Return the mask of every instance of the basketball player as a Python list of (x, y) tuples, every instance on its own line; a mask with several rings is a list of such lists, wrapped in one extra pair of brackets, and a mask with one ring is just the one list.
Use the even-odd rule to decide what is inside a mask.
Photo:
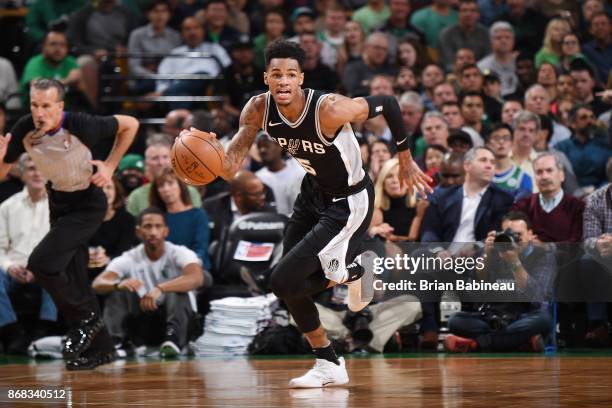
[(367, 305), (371, 299), (362, 302), (361, 281), (363, 275), (364, 289), (371, 288), (372, 271), (367, 271), (357, 262), (353, 262), (361, 251), (360, 244), (365, 239), (372, 215), (374, 196), (372, 183), (363, 167), (358, 143), (349, 122), (362, 122), (382, 113), (397, 144), (401, 182), (422, 192), (429, 191), (429, 177), (423, 174), (411, 157), (409, 149), (410, 142), (403, 124), (400, 108), (395, 98), (390, 96), (376, 96), (352, 99), (339, 95), (301, 88), (304, 78), (303, 68), (304, 52), (296, 43), (280, 40), (269, 45), (265, 51), (266, 71), (263, 78), (270, 91), (251, 98), (242, 111), (240, 119), (240, 128), (227, 147), (221, 177), (228, 180), (238, 171), (259, 130), (263, 129), (298, 161), (307, 173), (302, 182), (301, 191), (294, 205), (294, 210), (285, 234), (283, 256), (272, 272), (269, 284), (271, 290), (285, 302), (292, 316), (312, 347), (316, 358), (315, 367), (303, 376), (290, 381), (290, 387), (302, 388), (321, 387), (345, 384), (349, 381), (344, 359), (337, 357), (321, 325), (312, 295), (336, 284), (349, 284), (348, 305), (351, 310), (358, 311)]
[[(28, 260), (27, 268), (50, 294), (69, 327), (63, 350), (67, 368), (73, 370), (90, 369), (116, 359), (114, 345), (101, 319), (99, 305), (90, 285), (87, 272), (88, 256), (87, 242), (100, 226), (106, 213), (107, 199), (101, 187), (109, 182), (120, 160), (132, 142), (139, 126), (135, 118), (121, 115), (104, 117), (64, 111), (64, 86), (54, 79), (38, 79), (31, 82), (30, 97), (31, 113), (19, 119), (9, 134), (0, 137), (0, 178), (7, 174), (11, 166), (23, 152), (27, 151), (39, 170), (50, 181), (47, 185), (50, 215), (50, 230), (32, 252)], [(105, 139), (114, 140), (113, 147), (106, 161), (92, 160), (92, 149)], [(93, 165), (98, 169), (94, 175)]]

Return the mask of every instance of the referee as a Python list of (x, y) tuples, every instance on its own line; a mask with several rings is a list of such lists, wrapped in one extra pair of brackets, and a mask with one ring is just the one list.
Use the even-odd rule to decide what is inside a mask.
[[(37, 167), (48, 180), (48, 192), (50, 216), (50, 230), (29, 256), (27, 268), (50, 294), (69, 327), (63, 351), (67, 369), (72, 370), (90, 369), (115, 360), (114, 346), (100, 316), (100, 307), (89, 283), (87, 271), (88, 257), (87, 242), (100, 226), (106, 213), (107, 199), (100, 187), (109, 182), (120, 160), (131, 144), (138, 129), (139, 123), (134, 117), (118, 115), (102, 117), (64, 111), (64, 89), (61, 83), (52, 79), (39, 79), (32, 81), (30, 90), (31, 114), (21, 117), (7, 136), (0, 135), (0, 177), (4, 177), (21, 154), (27, 151)], [(92, 153), (96, 145), (107, 139), (114, 139), (112, 150), (105, 161), (93, 160)]]

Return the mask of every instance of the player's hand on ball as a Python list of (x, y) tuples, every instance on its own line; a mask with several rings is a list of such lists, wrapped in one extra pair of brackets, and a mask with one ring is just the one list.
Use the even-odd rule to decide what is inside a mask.
[(97, 172), (91, 176), (91, 182), (95, 185), (101, 188), (105, 185), (111, 182), (114, 170), (109, 165), (102, 161), (98, 160), (90, 160), (91, 164), (96, 166)]
[(415, 191), (425, 196), (429, 193), (433, 193), (433, 189), (429, 185), (433, 180), (421, 170), (417, 164), (412, 158), (409, 150), (405, 150), (397, 154), (400, 166), (399, 175), (401, 185), (406, 185), (408, 189), (408, 193), (411, 194)]

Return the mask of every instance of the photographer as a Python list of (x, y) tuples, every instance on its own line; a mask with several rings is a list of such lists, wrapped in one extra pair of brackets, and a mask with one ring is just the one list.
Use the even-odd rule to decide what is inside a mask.
[(490, 351), (510, 351), (529, 344), (531, 351), (543, 351), (543, 338), (552, 329), (547, 304), (541, 300), (548, 299), (556, 271), (556, 264), (554, 253), (534, 243), (530, 220), (524, 213), (510, 212), (502, 218), (502, 232), (490, 231), (485, 241), (486, 260), (485, 267), (479, 274), (480, 279), (492, 281), (499, 280), (493, 274), (505, 280), (513, 280), (516, 284), (516, 290), (518, 294), (535, 301), (528, 303), (482, 303), (475, 312), (460, 311), (451, 316), (448, 323), (449, 330), (452, 334), (446, 337), (445, 346), (450, 351), (466, 352), (475, 350)]

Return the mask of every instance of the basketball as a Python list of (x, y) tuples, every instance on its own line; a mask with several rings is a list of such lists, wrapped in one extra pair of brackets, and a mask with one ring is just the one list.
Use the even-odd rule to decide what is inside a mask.
[(184, 182), (191, 185), (205, 185), (215, 180), (222, 171), (224, 152), (222, 147), (218, 141), (207, 133), (195, 130), (187, 132), (183, 132), (176, 139), (171, 151), (171, 161), (172, 167), (176, 175)]

